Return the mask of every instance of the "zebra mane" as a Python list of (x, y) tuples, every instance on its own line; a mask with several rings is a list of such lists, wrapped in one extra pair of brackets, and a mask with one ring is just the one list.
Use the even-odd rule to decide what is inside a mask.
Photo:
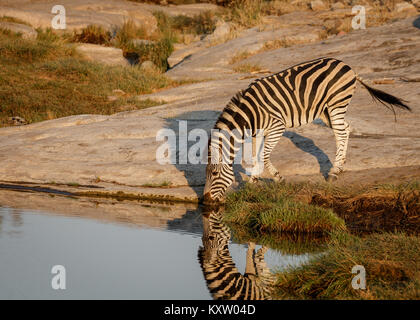
[(241, 89), (233, 96), (225, 108), (225, 109), (229, 108), (230, 109), (233, 107), (238, 106), (240, 102), (241, 97), (242, 98), (245, 91), (246, 90)]

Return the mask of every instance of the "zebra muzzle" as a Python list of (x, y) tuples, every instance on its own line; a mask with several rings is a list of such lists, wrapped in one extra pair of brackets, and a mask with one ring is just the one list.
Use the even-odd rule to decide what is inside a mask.
[(206, 205), (219, 205), (224, 203), (223, 199), (213, 199), (210, 193), (211, 192), (208, 192), (204, 194), (203, 199), (203, 203)]

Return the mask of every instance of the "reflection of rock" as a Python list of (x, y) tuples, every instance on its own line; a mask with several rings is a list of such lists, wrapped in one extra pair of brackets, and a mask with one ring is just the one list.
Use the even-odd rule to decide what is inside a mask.
[(198, 254), (201, 267), (208, 287), (214, 299), (241, 300), (266, 300), (271, 299), (273, 288), (275, 281), (275, 275), (271, 273), (264, 259), (264, 256), (268, 248), (264, 246), (255, 252), (255, 243), (249, 243), (247, 252), (245, 273), (242, 275), (237, 269), (229, 251), (230, 230), (222, 221), (224, 210), (220, 209), (212, 211), (207, 215), (203, 215), (203, 247), (200, 248)]
[(23, 39), (34, 39), (37, 37), (37, 33), (35, 29), (29, 26), (22, 24), (10, 22), (6, 22), (0, 21), (0, 29), (4, 29), (12, 31), (12, 32), (21, 34)]
[[(11, 207), (17, 210), (22, 209), (29, 209), (57, 215), (82, 217), (105, 222), (109, 222), (125, 224), (139, 227), (143, 226), (165, 228), (172, 225), (171, 229), (200, 233), (201, 229), (197, 222), (198, 218), (196, 214), (185, 217), (186, 212), (193, 212), (197, 210), (197, 206), (192, 204), (169, 205), (161, 204), (152, 205), (148, 202), (128, 201), (130, 200), (120, 201), (110, 199), (88, 198), (76, 198), (65, 196), (27, 192), (5, 191), (0, 188), (0, 206)], [(177, 221), (176, 226), (173, 226), (172, 221)]]
[(128, 60), (124, 58), (122, 49), (111, 47), (107, 47), (99, 45), (93, 44), (81, 44), (76, 46), (76, 51), (82, 54), (87, 59), (91, 61), (98, 62), (110, 65), (129, 65)]

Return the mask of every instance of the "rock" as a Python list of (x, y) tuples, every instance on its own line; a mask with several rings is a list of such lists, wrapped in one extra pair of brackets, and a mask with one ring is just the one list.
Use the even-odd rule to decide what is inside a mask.
[(407, 2), (400, 2), (395, 5), (395, 11), (399, 13), (408, 11), (417, 12), (417, 10), (415, 6), (414, 5)]
[(0, 16), (8, 16), (18, 18), (21, 20), (29, 22), (34, 28), (46, 28), (51, 27), (52, 20), (55, 15), (51, 13), (52, 7), (56, 4), (63, 5), (66, 10), (66, 31), (79, 30), (91, 24), (103, 26), (106, 29), (111, 30), (117, 26), (121, 26), (126, 20), (131, 20), (138, 26), (143, 26), (146, 31), (151, 34), (157, 30), (157, 23), (152, 11), (158, 9), (156, 6), (128, 1), (102, 0), (62, 0), (58, 3), (54, 3), (50, 1), (32, 1), (16, 0), (1, 4), (0, 11)]
[[(302, 25), (298, 26), (290, 26), (274, 30), (261, 31), (257, 28), (250, 29), (242, 33), (238, 37), (223, 43), (209, 47), (207, 38), (201, 41), (188, 49), (184, 49), (179, 51), (175, 51), (173, 55), (177, 57), (177, 61), (178, 65), (167, 72), (168, 76), (175, 78), (188, 78), (193, 75), (195, 79), (208, 79), (210, 75), (206, 72), (200, 72), (206, 70), (211, 74), (210, 77), (225, 78), (227, 72), (231, 72), (230, 60), (240, 52), (246, 51), (251, 54), (255, 54), (264, 48), (264, 44), (268, 41), (275, 39), (283, 39), (289, 43), (293, 44), (311, 42), (319, 39), (322, 27)], [(171, 64), (176, 60), (168, 59)], [(187, 68), (179, 68), (184, 65)]]
[(195, 53), (205, 48), (205, 44), (201, 41), (200, 42), (196, 42), (189, 45), (188, 46), (184, 45), (178, 46), (174, 52), (169, 56), (167, 60), (168, 62), (169, 68), (172, 68)]
[(328, 8), (326, 4), (321, 0), (314, 0), (310, 2), (310, 7), (313, 11), (317, 11), (326, 10)]
[(331, 4), (331, 8), (335, 10), (340, 9), (346, 8), (345, 7), (345, 5), (341, 2), (333, 2), (335, 3)]
[(23, 39), (36, 39), (37, 35), (37, 31), (33, 28), (30, 26), (22, 24), (10, 22), (4, 22), (0, 21), (0, 29), (4, 29), (9, 30), (13, 32), (21, 34)]
[(26, 125), (27, 123), (27, 122), (24, 118), (17, 116), (13, 116), (15, 117), (10, 117), (8, 118), (9, 124), (16, 126)]
[(216, 43), (225, 41), (229, 36), (231, 31), (231, 27), (229, 23), (227, 22), (222, 22), (217, 25), (213, 33), (209, 35), (205, 38), (205, 40), (211, 43)]
[(412, 3), (416, 8), (420, 9), (420, 0), (412, 0)]
[(111, 47), (105, 47), (100, 45), (92, 44), (81, 44), (76, 47), (76, 51), (84, 56), (88, 60), (96, 62), (103, 63), (109, 65), (113, 65), (128, 66), (129, 62), (124, 58), (122, 49)]

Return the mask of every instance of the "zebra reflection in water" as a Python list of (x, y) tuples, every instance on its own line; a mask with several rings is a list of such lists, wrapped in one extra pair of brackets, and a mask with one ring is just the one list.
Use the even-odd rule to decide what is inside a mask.
[(229, 251), (228, 245), (231, 237), (231, 232), (227, 225), (222, 222), (223, 213), (223, 209), (220, 208), (203, 214), (203, 234), (202, 241), (204, 246), (199, 248), (198, 256), (199, 260), (207, 286), (214, 299), (239, 300), (266, 300), (272, 298), (272, 291), (275, 280), (275, 276), (270, 271), (264, 259), (264, 256), (268, 248), (264, 246), (255, 251), (255, 243), (248, 243), (245, 273), (242, 275), (237, 269)]

